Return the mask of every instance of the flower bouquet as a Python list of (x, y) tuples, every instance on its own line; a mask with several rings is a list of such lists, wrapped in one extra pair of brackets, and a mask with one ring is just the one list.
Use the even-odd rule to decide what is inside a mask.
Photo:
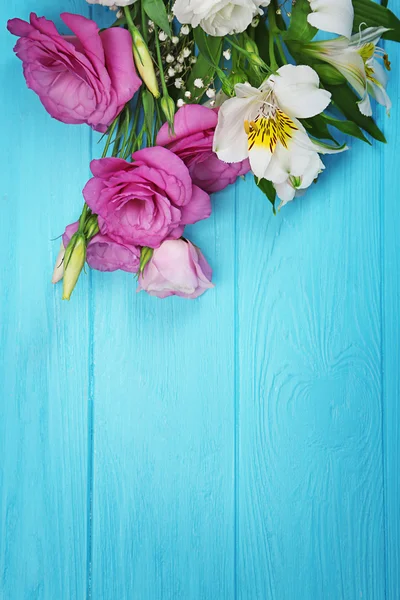
[(29, 22), (12, 18), (7, 29), (19, 38), (14, 49), (21, 61), (27, 85), (35, 92), (50, 115), (66, 124), (85, 124), (104, 135), (103, 158), (90, 162), (92, 177), (83, 188), (84, 205), (79, 219), (65, 228), (52, 282), (63, 281), (63, 299), (69, 299), (85, 265), (101, 271), (123, 270), (136, 275), (139, 289), (161, 298), (173, 295), (194, 299), (213, 286), (211, 269), (200, 250), (184, 236), (185, 226), (210, 217), (212, 206), (210, 195), (235, 182), (237, 177), (252, 173), (255, 183), (268, 199), (274, 212), (304, 193), (326, 168), (320, 156), (347, 151), (348, 145), (336, 139), (343, 134), (370, 143), (370, 137), (385, 143), (384, 136), (372, 117), (376, 102), (389, 112), (392, 104), (386, 91), (390, 62), (382, 40), (400, 41), (400, 21), (385, 5), (369, 0), (181, 0), (87, 0), (113, 9), (116, 19), (112, 26), (101, 31), (93, 20), (67, 12), (60, 16), (71, 34), (62, 35), (50, 20), (32, 13)]

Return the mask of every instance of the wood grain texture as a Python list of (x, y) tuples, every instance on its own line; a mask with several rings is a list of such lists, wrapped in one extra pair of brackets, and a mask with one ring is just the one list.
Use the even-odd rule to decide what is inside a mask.
[[(0, 37), (7, 87), (0, 90), (6, 116), (2, 157), (2, 216), (0, 220), (0, 348), (0, 467), (0, 600), (396, 600), (400, 599), (399, 360), (399, 299), (400, 283), (397, 139), (399, 135), (399, 51), (393, 43), (386, 43), (393, 66), (389, 90), (394, 106), (390, 120), (377, 110), (389, 141), (388, 147), (352, 142), (352, 152), (325, 160), (328, 168), (308, 194), (274, 217), (267, 202), (249, 178), (215, 196), (213, 218), (188, 230), (188, 236), (203, 249), (215, 272), (216, 288), (192, 303), (175, 298), (161, 301), (136, 292), (136, 282), (130, 274), (93, 272), (82, 278), (70, 304), (61, 302), (61, 291), (48, 283), (59, 243), (52, 241), (79, 213), (90, 160), (101, 152), (98, 136), (85, 127), (65, 126), (50, 119), (34, 94), (25, 88), (19, 61), (12, 54), (13, 37), (4, 32)], [(3, 24), (11, 15), (27, 19), (30, 9), (57, 20), (61, 10), (91, 14), (100, 25), (111, 16), (100, 7), (89, 8), (84, 0), (64, 0), (58, 7), (50, 0), (12, 0), (0, 8)], [(400, 13), (400, 0), (391, 0), (392, 11)]]
[[(400, 596), (400, 422), (400, 410), (399, 406), (400, 392), (400, 321), (399, 317), (400, 301), (400, 247), (399, 184), (399, 158), (396, 145), (400, 135), (400, 121), (398, 108), (400, 100), (400, 83), (399, 70), (397, 66), (391, 72), (390, 93), (394, 105), (390, 119), (384, 125), (388, 143), (381, 155), (382, 173), (379, 208), (381, 217), (382, 255), (382, 374), (383, 396), (383, 427), (385, 496), (386, 512), (386, 556), (387, 578), (387, 600), (397, 600)], [(400, 50), (386, 41), (385, 46), (394, 65), (399, 65)], [(400, 10), (400, 1), (392, 2), (392, 9)]]
[(238, 597), (248, 600), (270, 598), (282, 600), (317, 598), (325, 599), (385, 598), (381, 415), (381, 388), (380, 223), (376, 216), (376, 204), (380, 194), (381, 147), (353, 143), (354, 152), (326, 160), (328, 171), (305, 197), (289, 206), (276, 217), (271, 215), (265, 200), (258, 191), (239, 195), (238, 239), (239, 257), (249, 252), (254, 259), (247, 264), (239, 263), (239, 319), (237, 332), (239, 343), (239, 528)]
[[(0, 92), (5, 118), (3, 122), (0, 246), (1, 315), (0, 320), (0, 390), (0, 598), (4, 600), (81, 599), (85, 597), (86, 579), (86, 512), (88, 345), (88, 289), (83, 280), (73, 304), (62, 303), (60, 289), (52, 287), (50, 280), (60, 241), (54, 241), (74, 215), (74, 198), (79, 198), (89, 154), (88, 131), (82, 128), (68, 127), (51, 119), (43, 109), (34, 93), (26, 89), (20, 62), (11, 52), (16, 39), (3, 29), (6, 19), (15, 16), (27, 19), (30, 8), (54, 18), (59, 11), (52, 1), (37, 0), (34, 6), (25, 0), (13, 0), (1, 5), (1, 52), (4, 68), (4, 82)], [(83, 3), (64, 0), (63, 8), (71, 10), (84, 9)]]

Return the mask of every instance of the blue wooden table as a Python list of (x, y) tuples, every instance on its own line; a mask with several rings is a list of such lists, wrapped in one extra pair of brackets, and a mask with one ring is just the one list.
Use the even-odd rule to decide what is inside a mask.
[[(400, 220), (399, 180), (400, 94), (399, 49), (387, 42), (393, 67), (389, 90), (394, 106), (390, 120), (379, 109), (379, 121), (389, 140), (388, 146), (351, 141), (352, 151), (326, 160), (328, 168), (308, 194), (274, 217), (267, 201), (250, 181), (240, 183), (215, 196), (213, 217), (191, 229), (189, 237), (203, 248), (214, 269), (216, 288), (194, 303), (175, 298), (161, 301), (136, 293), (134, 277), (121, 272), (110, 275), (92, 272), (82, 277), (71, 303), (62, 302), (60, 290), (49, 283), (63, 227), (77, 218), (82, 202), (81, 191), (89, 176), (88, 161), (99, 154), (98, 136), (84, 126), (66, 126), (51, 119), (25, 85), (20, 64), (11, 52), (15, 40), (4, 30), (7, 17), (27, 18), (31, 9), (59, 21), (59, 11), (80, 12), (99, 20), (104, 10), (91, 8), (82, 0), (9, 0), (1, 4), (2, 132), (0, 247), (0, 346), (0, 600), (359, 600), (400, 600), (399, 364)], [(391, 0), (392, 8), (400, 13), (400, 0)]]

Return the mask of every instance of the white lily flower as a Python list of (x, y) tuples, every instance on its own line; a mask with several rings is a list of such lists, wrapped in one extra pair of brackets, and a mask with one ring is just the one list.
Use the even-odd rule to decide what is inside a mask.
[(333, 153), (344, 150), (330, 148), (310, 139), (299, 119), (312, 117), (323, 112), (330, 102), (331, 94), (327, 91), (319, 88), (319, 76), (310, 66), (301, 66), (285, 65), (272, 75), (257, 89), (247, 84), (237, 84), (235, 88), (236, 96), (223, 103), (219, 111), (218, 120), (214, 138), (214, 150), (222, 161), (230, 163), (239, 162), (248, 158), (253, 172), (258, 178), (265, 178), (273, 182), (286, 181), (289, 172), (296, 173), (304, 164), (304, 157), (310, 152)]
[(309, 0), (312, 11), (308, 16), (307, 19), (310, 24), (320, 30), (338, 34), (349, 38), (352, 32), (354, 17), (354, 12), (352, 0)]
[(287, 166), (287, 174), (285, 180), (276, 182), (272, 182), (281, 201), (279, 208), (280, 209), (285, 205), (296, 197), (302, 195), (305, 191), (325, 168), (317, 152), (305, 152), (303, 156), (304, 160), (303, 164), (297, 164), (294, 169), (289, 163)]
[(376, 99), (378, 103), (386, 107), (388, 114), (392, 105), (386, 90), (388, 78), (385, 68), (390, 71), (390, 65), (386, 52), (376, 45), (380, 38), (388, 29), (381, 27), (372, 27), (352, 36), (349, 40), (344, 37), (340, 37), (329, 41), (312, 42), (303, 46), (302, 50), (307, 53), (334, 66), (347, 80), (354, 89), (361, 99), (358, 105), (361, 113), (367, 116), (372, 116), (372, 109), (369, 95)]

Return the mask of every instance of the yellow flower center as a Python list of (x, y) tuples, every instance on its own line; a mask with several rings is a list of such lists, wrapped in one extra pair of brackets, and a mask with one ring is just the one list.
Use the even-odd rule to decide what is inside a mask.
[(250, 151), (255, 147), (268, 149), (271, 154), (274, 152), (278, 141), (286, 148), (287, 148), (294, 131), (299, 129), (287, 115), (277, 108), (274, 113), (267, 116), (262, 116), (258, 115), (254, 121), (245, 121), (244, 125), (246, 133), (248, 137), (248, 150)]

